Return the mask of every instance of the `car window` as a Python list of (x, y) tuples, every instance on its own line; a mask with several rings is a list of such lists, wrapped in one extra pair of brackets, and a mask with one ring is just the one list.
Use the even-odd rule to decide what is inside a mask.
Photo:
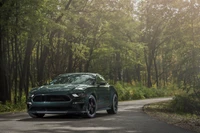
[(102, 82), (106, 80), (101, 76), (101, 75), (97, 75), (97, 83), (101, 83)]
[(95, 77), (94, 75), (84, 74), (69, 74), (71, 75), (60, 76), (56, 78), (53, 80), (52, 81), (50, 84), (70, 84), (68, 83), (73, 84), (93, 84), (95, 81)]

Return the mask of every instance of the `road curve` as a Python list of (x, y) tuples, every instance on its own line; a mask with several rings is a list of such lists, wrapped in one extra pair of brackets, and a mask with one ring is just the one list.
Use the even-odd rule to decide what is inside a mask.
[(96, 118), (90, 119), (82, 118), (81, 116), (63, 115), (47, 115), (43, 118), (33, 119), (29, 117), (27, 113), (21, 112), (23, 113), (16, 113), (12, 114), (10, 113), (4, 114), (0, 114), (0, 133), (73, 133), (80, 133), (84, 132), (91, 133), (194, 133), (194, 132), (187, 130), (171, 125), (153, 118), (149, 116), (142, 111), (142, 107), (146, 104), (157, 102), (161, 101), (170, 100), (170, 98), (155, 98), (157, 99), (135, 100), (133, 101), (119, 102), (119, 111), (117, 115), (108, 115), (105, 110), (97, 113)]

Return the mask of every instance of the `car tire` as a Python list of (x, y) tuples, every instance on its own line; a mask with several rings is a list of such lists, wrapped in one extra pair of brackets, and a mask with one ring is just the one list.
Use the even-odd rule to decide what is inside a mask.
[(96, 98), (92, 95), (90, 95), (88, 99), (88, 102), (86, 108), (86, 116), (87, 118), (91, 118), (95, 117), (97, 109), (97, 105)]
[(107, 113), (110, 114), (117, 114), (118, 108), (118, 99), (117, 94), (114, 94), (112, 97), (112, 102), (111, 109), (107, 110)]
[(43, 118), (45, 114), (41, 114), (33, 113), (28, 113), (30, 117), (35, 118)]

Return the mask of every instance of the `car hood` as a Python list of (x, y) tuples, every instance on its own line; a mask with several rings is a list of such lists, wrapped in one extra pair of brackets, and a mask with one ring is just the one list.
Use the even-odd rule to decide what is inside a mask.
[(56, 84), (54, 85), (47, 85), (32, 89), (30, 92), (31, 93), (43, 93), (58, 92), (63, 92), (75, 90), (83, 90), (88, 87), (89, 87), (89, 85), (85, 85), (79, 84), (80, 85), (74, 84)]

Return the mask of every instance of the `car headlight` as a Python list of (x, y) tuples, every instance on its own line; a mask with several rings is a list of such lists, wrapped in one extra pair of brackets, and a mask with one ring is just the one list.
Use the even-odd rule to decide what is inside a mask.
[(85, 97), (85, 93), (83, 92), (81, 93), (73, 93), (72, 96), (76, 98), (83, 97)]

